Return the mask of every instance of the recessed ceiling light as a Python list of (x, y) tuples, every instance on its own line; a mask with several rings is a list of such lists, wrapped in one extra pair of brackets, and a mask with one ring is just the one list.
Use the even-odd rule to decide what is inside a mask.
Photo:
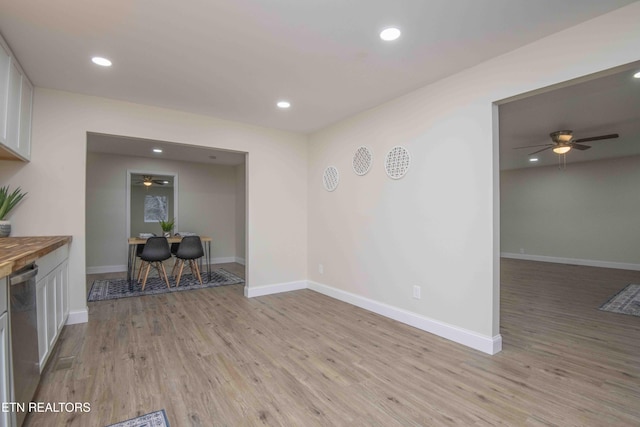
[(385, 41), (391, 41), (395, 40), (399, 38), (401, 34), (401, 32), (398, 28), (392, 27), (383, 30), (380, 34), (380, 38)]
[(155, 148), (154, 147), (153, 152), (158, 153), (162, 153), (163, 151), (163, 150), (159, 148)]
[(282, 109), (285, 109), (290, 108), (291, 105), (290, 102), (286, 101), (282, 100), (284, 101), (281, 101), (277, 102), (277, 106)]
[(213, 160), (217, 159), (217, 156), (213, 155), (210, 155), (209, 158)]
[(92, 58), (92, 62), (98, 65), (106, 67), (110, 67), (112, 64), (112, 62), (108, 59), (101, 57), (97, 57), (97, 56)]
[(634, 75), (634, 78), (636, 78), (640, 79), (640, 70), (638, 73), (637, 71)]
[(532, 162), (536, 162), (540, 159), (536, 158), (530, 158), (529, 161)]

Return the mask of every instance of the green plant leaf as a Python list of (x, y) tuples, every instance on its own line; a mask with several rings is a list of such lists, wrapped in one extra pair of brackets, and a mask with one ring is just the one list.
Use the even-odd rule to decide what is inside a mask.
[(5, 220), (8, 215), (11, 211), (28, 193), (23, 193), (20, 187), (16, 189), (11, 193), (9, 193), (9, 186), (4, 186), (0, 188), (0, 220)]

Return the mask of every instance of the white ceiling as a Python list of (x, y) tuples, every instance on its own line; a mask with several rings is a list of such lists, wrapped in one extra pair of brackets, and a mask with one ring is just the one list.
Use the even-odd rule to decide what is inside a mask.
[[(252, 0), (128, 0), (92, 1), (65, 0), (47, 1), (25, 0), (0, 0), (0, 30), (35, 85), (181, 110), (291, 131), (310, 132), (500, 54), (630, 3), (634, 0)], [(389, 25), (397, 25), (404, 32), (399, 40), (389, 43), (379, 40), (378, 32)], [(113, 68), (99, 68), (89, 61), (95, 55), (106, 56), (113, 61)], [(274, 103), (284, 97), (292, 102), (291, 110), (277, 110)]]
[[(539, 166), (558, 165), (558, 155), (549, 150), (530, 156), (529, 154), (546, 147), (536, 147), (521, 149), (515, 149), (519, 147), (551, 143), (549, 133), (560, 130), (572, 130), (575, 139), (617, 133), (619, 138), (583, 143), (592, 147), (586, 151), (571, 150), (566, 156), (566, 163), (578, 162), (633, 155), (640, 155), (640, 79), (633, 77), (634, 73), (640, 71), (640, 63), (626, 65), (621, 70), (609, 71), (606, 75), (552, 90), (501, 105), (499, 109), (500, 169), (505, 170)], [(536, 157), (540, 161), (533, 163), (529, 162), (529, 157)]]

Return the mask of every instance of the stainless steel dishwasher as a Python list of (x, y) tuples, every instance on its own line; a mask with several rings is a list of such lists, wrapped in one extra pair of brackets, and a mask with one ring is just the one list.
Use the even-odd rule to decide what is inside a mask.
[[(36, 277), (38, 268), (33, 262), (9, 276), (9, 281), (11, 337), (13, 371), (14, 402), (24, 403), (26, 408), (31, 400), (39, 383), (40, 376), (37, 327), (36, 286)], [(26, 415), (26, 411), (16, 413), (17, 425), (21, 426)]]

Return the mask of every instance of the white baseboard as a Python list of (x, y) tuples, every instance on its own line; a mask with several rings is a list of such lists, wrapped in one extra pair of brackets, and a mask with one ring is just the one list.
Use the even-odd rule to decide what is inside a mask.
[(528, 254), (524, 254), (503, 252), (500, 257), (524, 260), (545, 262), (565, 264), (587, 266), (597, 267), (618, 269), (640, 271), (640, 264), (623, 263), (608, 261), (577, 259), (547, 256)]
[(414, 313), (354, 294), (312, 281), (308, 281), (308, 288), (325, 295), (392, 319), (475, 349), (493, 355), (502, 350), (502, 338), (500, 334), (493, 337), (483, 335)]
[(80, 310), (70, 311), (70, 312), (67, 318), (66, 325), (70, 325), (83, 323), (87, 323), (88, 321), (88, 308), (84, 308), (86, 309)]
[(112, 265), (110, 266), (97, 266), (87, 267), (87, 274), (101, 274), (105, 273), (126, 272), (128, 267), (125, 265)]
[(228, 263), (232, 263), (236, 262), (236, 258), (234, 257), (216, 257), (211, 259), (211, 263), (214, 264)]
[(285, 283), (252, 287), (247, 287), (245, 284), (244, 291), (245, 296), (249, 298), (263, 296), (273, 294), (298, 290), (307, 289), (307, 281), (295, 281)]
[(245, 258), (237, 257), (235, 257), (235, 262), (240, 264), (242, 265), (246, 265), (246, 261)]

